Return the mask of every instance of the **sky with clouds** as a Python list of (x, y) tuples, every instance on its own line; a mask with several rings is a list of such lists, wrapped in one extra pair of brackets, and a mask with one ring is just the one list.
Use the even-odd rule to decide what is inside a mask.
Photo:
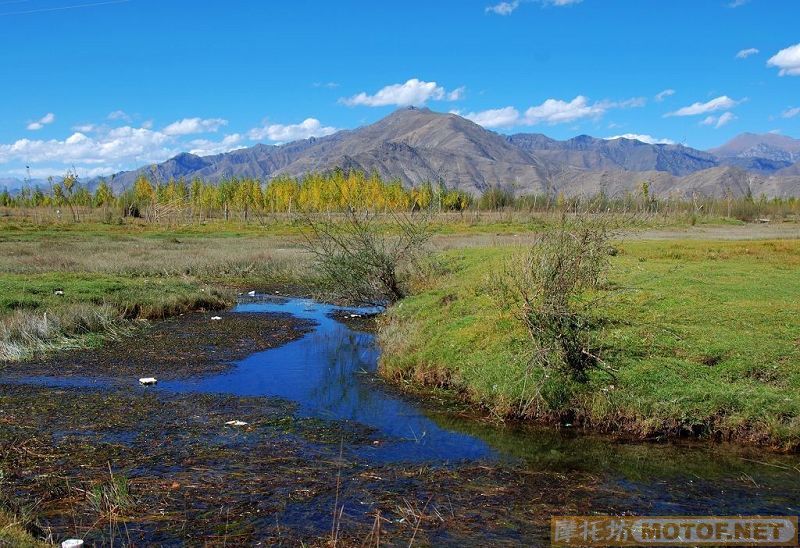
[(800, 138), (800, 3), (796, 0), (452, 0), (395, 2), (299, 0), (292, 2), (241, 0), (0, 0), (0, 178), (13, 177), (58, 175), (73, 167), (85, 178), (161, 161), (184, 151), (206, 156), (260, 143), (273, 144), (332, 133), (374, 122), (399, 107), (414, 105), (460, 114), (487, 128), (504, 133), (537, 132), (561, 139), (583, 134), (609, 138), (623, 136), (650, 142), (681, 143), (703, 149), (715, 147), (740, 132), (778, 132)]

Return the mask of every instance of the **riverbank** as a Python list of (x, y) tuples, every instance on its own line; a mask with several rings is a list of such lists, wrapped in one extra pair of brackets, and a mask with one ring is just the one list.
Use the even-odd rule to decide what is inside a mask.
[(587, 383), (570, 382), (527, 369), (528, 339), (513, 310), (501, 307), (491, 295), (491, 277), (515, 248), (462, 249), (449, 252), (443, 259), (446, 273), (430, 287), (390, 309), (381, 324), (381, 374), (412, 391), (422, 386), (442, 387), (497, 417), (588, 429), (641, 440), (691, 436), (767, 446), (776, 450), (794, 451), (800, 448), (800, 253), (800, 239), (754, 241), (627, 241), (619, 244), (608, 286), (593, 309), (596, 336), (612, 373), (595, 370)]
[[(92, 348), (133, 334), (142, 320), (160, 319), (194, 311), (220, 310), (233, 304), (237, 292), (254, 290), (287, 295), (314, 294), (315, 280), (302, 246), (301, 219), (287, 216), (250, 223), (216, 221), (181, 225), (148, 224), (132, 219), (121, 223), (36, 221), (24, 218), (0, 218), (0, 363), (26, 360), (62, 349)], [(485, 212), (478, 215), (439, 214), (434, 219), (432, 244), (435, 252), (474, 247), (503, 247), (530, 242), (538, 232), (557, 222), (558, 216), (527, 214), (520, 212)], [(796, 231), (796, 223), (776, 223), (772, 225), (745, 225), (738, 221), (703, 219), (697, 226), (653, 215), (626, 226), (632, 237), (679, 238), (776, 238)]]

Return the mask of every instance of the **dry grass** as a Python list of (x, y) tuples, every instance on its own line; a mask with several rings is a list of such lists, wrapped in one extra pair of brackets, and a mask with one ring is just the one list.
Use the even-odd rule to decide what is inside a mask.
[(272, 237), (166, 237), (110, 235), (45, 233), (41, 235), (32, 234), (25, 237), (0, 239), (0, 273), (31, 274), (58, 272), (80, 272), (114, 274), (136, 277), (155, 276), (189, 276), (205, 279), (281, 274), (287, 275), (303, 262), (303, 253), (291, 239)]
[(305, 283), (310, 276), (307, 257), (299, 247), (297, 236), (262, 235), (255, 227), (241, 232), (197, 233), (128, 226), (121, 227), (89, 224), (41, 225), (6, 222), (0, 224), (0, 361), (16, 361), (59, 348), (79, 348), (128, 333), (133, 327), (130, 320), (162, 318), (198, 309), (219, 308), (233, 302), (231, 291), (215, 289), (230, 286), (268, 289)]
[(106, 337), (116, 337), (130, 332), (134, 326), (129, 322), (124, 322), (118, 311), (107, 305), (78, 304), (48, 312), (25, 311), (19, 310), (0, 318), (0, 361), (19, 361), (38, 353), (47, 352), (55, 349), (76, 348), (85, 346), (86, 342), (81, 336), (102, 332)]

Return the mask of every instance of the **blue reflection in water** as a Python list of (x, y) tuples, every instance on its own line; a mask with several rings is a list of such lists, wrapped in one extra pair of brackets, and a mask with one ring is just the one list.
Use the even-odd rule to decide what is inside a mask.
[[(379, 352), (373, 335), (354, 331), (327, 315), (341, 308), (302, 299), (274, 299), (239, 304), (233, 312), (289, 313), (296, 317), (314, 321), (316, 327), (299, 339), (279, 347), (256, 353), (236, 363), (233, 369), (218, 375), (197, 379), (159, 382), (159, 388), (177, 392), (228, 393), (243, 396), (276, 396), (292, 400), (300, 405), (300, 415), (354, 421), (380, 430), (381, 438), (389, 437), (390, 441), (360, 451), (376, 460), (409, 461), (429, 460), (456, 461), (493, 458), (498, 455), (483, 441), (470, 435), (446, 430), (438, 426), (413, 405), (381, 388), (374, 378)], [(365, 309), (352, 309), (353, 313), (368, 313), (374, 311)]]

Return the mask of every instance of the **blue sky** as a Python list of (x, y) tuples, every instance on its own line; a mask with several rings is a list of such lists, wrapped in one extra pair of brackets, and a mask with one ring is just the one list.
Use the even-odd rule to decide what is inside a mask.
[(119, 0), (0, 0), (0, 177), (22, 177), (28, 165), (34, 178), (61, 173), (73, 166), (84, 176), (108, 173), (166, 159), (180, 151), (215, 153), (260, 142), (277, 143), (369, 124), (405, 104), (425, 105), (437, 111), (456, 111), (500, 133), (539, 132), (561, 139), (584, 133), (599, 137), (635, 134), (705, 149), (718, 145), (740, 132), (778, 132), (800, 138), (800, 3), (796, 0), (486, 0), (369, 1)]

